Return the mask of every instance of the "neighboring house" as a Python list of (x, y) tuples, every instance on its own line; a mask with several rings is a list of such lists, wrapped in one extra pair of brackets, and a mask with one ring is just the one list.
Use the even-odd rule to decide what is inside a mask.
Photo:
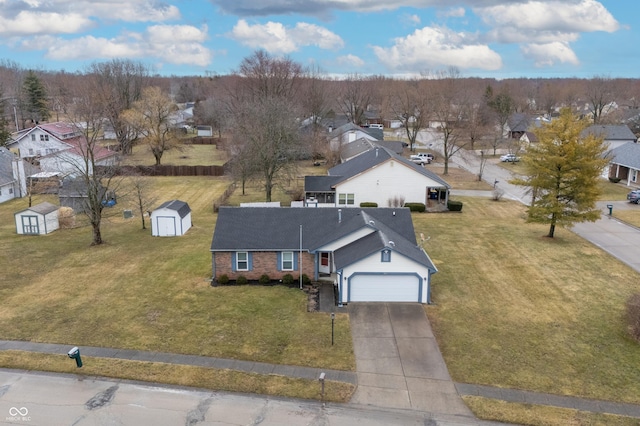
[[(88, 143), (82, 132), (70, 123), (57, 122), (53, 123), (39, 124), (31, 128), (12, 134), (14, 141), (10, 143), (9, 148), (18, 150), (20, 158), (27, 159), (33, 163), (39, 163), (42, 172), (58, 172), (64, 175), (82, 173), (92, 174), (94, 170), (87, 170), (87, 164), (86, 159), (88, 151)], [(107, 166), (114, 165), (117, 160), (117, 153), (101, 147), (94, 147), (93, 152), (93, 157), (96, 165)]]
[(45, 235), (59, 229), (58, 212), (59, 207), (47, 202), (44, 202), (18, 212), (14, 214), (17, 233), (25, 235)]
[(27, 192), (26, 184), (25, 165), (23, 161), (19, 157), (3, 147), (0, 147), (0, 203), (16, 198), (23, 197)]
[(522, 113), (513, 113), (508, 119), (506, 125), (509, 136), (512, 139), (519, 139), (531, 128), (532, 117), (526, 114)]
[(180, 236), (185, 234), (192, 225), (191, 216), (191, 209), (187, 203), (179, 200), (171, 200), (162, 204), (150, 214), (152, 231), (152, 236)]
[(428, 208), (437, 209), (441, 207), (446, 208), (450, 185), (434, 173), (385, 148), (380, 147), (371, 149), (346, 162), (329, 169), (328, 176), (305, 176), (305, 205), (315, 207), (359, 207), (362, 202), (375, 202), (380, 207), (393, 206), (397, 200), (407, 203), (424, 203)]
[[(77, 213), (88, 212), (90, 209), (88, 195), (87, 182), (81, 178), (66, 177), (62, 180), (57, 192), (58, 194), (60, 206), (69, 207), (73, 209)], [(116, 197), (114, 191), (107, 191), (103, 186), (100, 188), (102, 204), (110, 207), (116, 204)]]
[(328, 278), (335, 284), (340, 303), (385, 301), (430, 303), (431, 275), (438, 271), (427, 254), (417, 243), (410, 211), (406, 208), (321, 209), (220, 207), (211, 246), (213, 279), (218, 280), (223, 275), (234, 281), (241, 275), (250, 280), (258, 280), (264, 273), (276, 281), (288, 273), (297, 278), (303, 273), (313, 280)]
[(379, 129), (366, 129), (352, 123), (348, 123), (335, 129), (330, 128), (327, 136), (329, 141), (329, 146), (332, 151), (338, 151), (346, 144), (353, 142), (362, 138), (374, 142), (383, 140), (383, 131)]
[(637, 138), (631, 131), (627, 125), (592, 125), (583, 131), (582, 136), (593, 135), (603, 138), (605, 143), (608, 145), (608, 150), (612, 150), (629, 142), (637, 142)]
[(530, 131), (526, 131), (520, 138), (520, 142), (521, 142), (526, 145), (539, 142), (537, 137), (534, 133)]
[(618, 178), (626, 182), (627, 187), (628, 186), (638, 185), (639, 174), (640, 170), (640, 144), (629, 142), (610, 151), (610, 164), (608, 172), (608, 178)]

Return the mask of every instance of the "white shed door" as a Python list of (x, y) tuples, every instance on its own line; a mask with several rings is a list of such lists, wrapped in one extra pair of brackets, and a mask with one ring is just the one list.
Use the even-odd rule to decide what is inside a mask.
[(173, 217), (160, 216), (157, 218), (158, 230), (157, 235), (162, 236), (176, 236), (176, 225), (175, 218)]
[(386, 274), (384, 275), (357, 275), (350, 280), (350, 288), (349, 301), (354, 302), (420, 302), (420, 285), (418, 277), (414, 275), (398, 275)]

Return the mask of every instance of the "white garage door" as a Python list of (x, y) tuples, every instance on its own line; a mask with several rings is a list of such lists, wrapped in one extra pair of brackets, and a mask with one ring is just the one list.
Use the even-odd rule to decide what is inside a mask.
[(156, 235), (163, 236), (176, 236), (176, 225), (174, 217), (164, 217), (160, 216), (157, 218), (158, 228), (158, 234)]
[(351, 278), (349, 284), (350, 288), (349, 301), (354, 302), (420, 302), (420, 282), (418, 277), (414, 275), (400, 275), (387, 274), (383, 275), (357, 275)]

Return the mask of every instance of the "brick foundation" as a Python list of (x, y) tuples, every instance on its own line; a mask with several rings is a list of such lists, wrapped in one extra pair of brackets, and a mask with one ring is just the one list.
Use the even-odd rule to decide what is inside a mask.
[[(299, 270), (289, 271), (278, 271), (277, 252), (252, 252), (252, 270), (248, 271), (232, 271), (232, 252), (215, 252), (213, 256), (215, 275), (214, 279), (218, 279), (221, 275), (227, 275), (230, 280), (235, 281), (237, 277), (242, 275), (249, 280), (258, 280), (262, 274), (267, 274), (271, 280), (281, 280), (284, 275), (291, 274), (295, 279), (299, 279)], [(307, 252), (302, 252), (302, 273), (305, 274), (313, 281), (315, 272), (315, 255)]]

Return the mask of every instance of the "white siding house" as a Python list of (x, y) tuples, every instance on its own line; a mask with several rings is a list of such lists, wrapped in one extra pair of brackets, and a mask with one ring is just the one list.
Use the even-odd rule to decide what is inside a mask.
[(17, 234), (26, 235), (45, 235), (59, 229), (58, 212), (59, 207), (47, 202), (44, 202), (39, 204), (18, 212), (14, 214)]
[(152, 236), (180, 236), (185, 234), (192, 225), (190, 208), (187, 203), (179, 200), (172, 200), (166, 202), (161, 205), (150, 214), (152, 231)]

